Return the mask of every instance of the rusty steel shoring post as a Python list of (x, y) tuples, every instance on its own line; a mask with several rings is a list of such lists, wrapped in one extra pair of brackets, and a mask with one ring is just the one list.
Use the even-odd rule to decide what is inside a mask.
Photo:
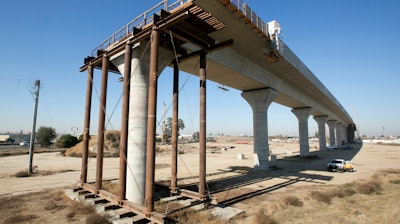
[(177, 193), (177, 170), (178, 140), (178, 106), (179, 100), (178, 96), (179, 82), (179, 71), (178, 62), (176, 59), (174, 62), (174, 67), (173, 88), (173, 106), (172, 117), (171, 144), (172, 148), (171, 175), (171, 192), (176, 193)]
[(108, 75), (108, 71), (109, 59), (105, 54), (102, 59), (102, 78), (101, 82), (100, 105), (99, 116), (98, 129), (97, 150), (96, 161), (97, 159), (96, 166), (96, 190), (101, 190), (102, 188), (103, 163), (104, 151), (104, 139), (105, 125), (106, 107), (107, 93)]
[(155, 145), (156, 123), (156, 118), (157, 86), (158, 70), (157, 72), (158, 62), (159, 33), (154, 26), (150, 37), (151, 46), (150, 44), (150, 55), (149, 78), (148, 103), (148, 118), (147, 129), (148, 127), (147, 136), (146, 160), (146, 164), (145, 203), (146, 211), (150, 216), (150, 213), (154, 211), (154, 207), (155, 175)]
[(121, 201), (125, 199), (126, 195), (126, 184), (127, 162), (127, 151), (128, 131), (129, 109), (130, 91), (131, 61), (132, 55), (131, 57), (132, 46), (129, 44), (125, 44), (125, 57), (124, 59), (125, 63), (124, 68), (123, 87), (122, 106), (121, 125), (120, 148), (119, 178), (118, 189), (118, 199)]
[(93, 77), (93, 73), (94, 67), (90, 64), (89, 63), (88, 70), (87, 82), (86, 91), (86, 98), (84, 124), (83, 140), (82, 157), (81, 181), (81, 185), (87, 182), (87, 175), (88, 153), (88, 148), (90, 136), (90, 121), (91, 107), (92, 95)]
[(199, 180), (199, 193), (200, 197), (204, 198), (206, 190), (206, 55), (203, 51), (200, 55), (200, 67), (199, 71), (200, 85), (200, 120), (199, 143)]

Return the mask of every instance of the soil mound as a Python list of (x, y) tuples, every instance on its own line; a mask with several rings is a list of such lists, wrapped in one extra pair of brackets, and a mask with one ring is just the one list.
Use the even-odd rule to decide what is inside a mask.
[[(104, 145), (104, 156), (107, 157), (118, 157), (119, 155), (120, 132), (121, 131), (115, 130), (108, 130), (105, 132)], [(66, 156), (75, 157), (82, 157), (83, 142), (78, 143), (78, 144), (64, 152), (65, 157)], [(97, 142), (98, 136), (96, 135), (92, 135), (89, 139), (89, 157), (95, 157), (97, 152)]]

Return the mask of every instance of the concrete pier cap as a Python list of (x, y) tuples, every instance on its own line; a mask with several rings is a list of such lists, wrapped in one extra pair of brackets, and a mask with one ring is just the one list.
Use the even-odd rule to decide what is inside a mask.
[(253, 148), (254, 156), (254, 168), (260, 170), (269, 170), (269, 162), (268, 157), (269, 157), (268, 134), (268, 120), (267, 111), (269, 106), (279, 93), (277, 91), (271, 88), (267, 88), (265, 89), (261, 89), (242, 92), (241, 96), (249, 103), (253, 111), (253, 132), (254, 144)]
[(299, 126), (299, 136), (300, 152), (300, 156), (308, 156), (309, 154), (309, 141), (308, 136), (309, 138), (308, 127), (308, 119), (312, 111), (312, 108), (308, 107), (304, 108), (295, 108), (291, 110), (296, 116), (298, 120)]
[[(143, 206), (145, 201), (146, 166), (147, 128), (148, 104), (149, 67), (150, 61), (150, 54), (149, 41), (147, 40), (132, 45), (131, 62), (131, 73), (130, 77), (123, 77), (130, 79), (129, 114), (127, 154), (126, 196), (127, 200)], [(158, 68), (159, 74), (168, 66), (175, 57), (173, 52), (164, 48), (160, 47), (158, 57)], [(121, 74), (124, 74), (124, 57), (125, 51), (123, 51), (110, 58), (110, 61), (117, 67)]]

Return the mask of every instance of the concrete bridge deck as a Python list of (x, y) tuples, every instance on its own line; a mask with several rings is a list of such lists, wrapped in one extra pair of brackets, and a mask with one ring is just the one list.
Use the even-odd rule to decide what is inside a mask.
[[(281, 39), (279, 50), (275, 50), (276, 58), (272, 58), (273, 62), (266, 57), (265, 53), (268, 49), (269, 38), (263, 26), (267, 24), (258, 17), (252, 18), (253, 11), (241, 1), (217, 0), (206, 1), (195, 0), (186, 2), (170, 11), (177, 17), (181, 17), (183, 12), (195, 13), (198, 5), (204, 13), (209, 13), (221, 27), (210, 31), (198, 30), (189, 32), (196, 32), (218, 43), (228, 40), (233, 40), (233, 44), (229, 47), (207, 54), (207, 79), (242, 91), (246, 91), (267, 88), (272, 88), (279, 92), (278, 96), (273, 101), (291, 108), (297, 108), (312, 107), (311, 114), (315, 116), (328, 115), (330, 120), (335, 120), (343, 124), (353, 124), (352, 119), (345, 109), (329, 91), (307, 67), (290, 49)], [(127, 41), (139, 41), (151, 34), (143, 32), (126, 38), (123, 38), (116, 43), (110, 44), (105, 50), (111, 53)], [(188, 73), (198, 75), (198, 61), (195, 57), (181, 62), (179, 68)], [(189, 54), (201, 48), (190, 42), (175, 43)], [(177, 18), (177, 20), (171, 20), (171, 24), (165, 24), (167, 32), (175, 29), (170, 26), (176, 26), (186, 20)], [(141, 27), (142, 32), (153, 25), (153, 20), (146, 24)], [(185, 25), (186, 29), (194, 29)]]

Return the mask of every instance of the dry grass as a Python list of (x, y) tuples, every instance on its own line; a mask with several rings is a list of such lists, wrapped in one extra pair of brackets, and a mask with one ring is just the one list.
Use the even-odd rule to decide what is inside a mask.
[(74, 170), (69, 170), (65, 169), (67, 170), (45, 170), (41, 171), (37, 170), (34, 170), (32, 174), (29, 174), (27, 170), (23, 170), (16, 173), (14, 176), (19, 178), (23, 177), (38, 176), (44, 176), (53, 175), (59, 173), (63, 173), (72, 171)]
[(93, 214), (91, 214), (87, 216), (86, 221), (85, 223), (88, 224), (111, 224), (111, 223), (106, 216), (95, 213)]
[[(337, 223), (352, 223), (356, 224), (367, 223), (400, 223), (400, 207), (398, 203), (400, 199), (400, 189), (398, 186), (400, 178), (400, 170), (383, 170), (378, 172), (368, 179), (334, 186), (317, 186), (309, 187), (305, 190), (308, 194), (301, 193), (293, 191), (283, 198), (277, 196), (277, 201), (274, 202), (270, 201), (268, 206), (269, 212), (274, 220), (278, 223), (315, 223), (316, 219), (320, 223), (333, 223), (333, 219)], [(289, 206), (282, 206), (282, 204), (287, 205), (293, 200), (289, 198), (293, 196), (297, 198), (304, 203), (302, 207)], [(253, 213), (251, 221), (261, 219), (259, 213)]]
[(179, 216), (175, 216), (172, 218), (178, 222), (178, 223), (193, 224), (205, 223), (210, 224), (229, 224), (233, 222), (229, 221), (228, 221), (220, 219), (211, 215), (211, 212), (206, 210), (207, 211), (200, 211), (202, 212), (196, 211), (191, 211), (179, 214)]
[(263, 208), (260, 208), (253, 218), (252, 223), (257, 224), (277, 224), (278, 222), (273, 218), (271, 214), (270, 214)]
[(86, 223), (90, 224), (99, 223), (107, 223), (103, 222), (90, 221), (93, 220), (105, 220), (106, 217), (90, 218), (90, 220), (85, 220), (90, 216), (94, 217), (98, 216), (93, 206), (69, 199), (64, 193), (63, 191), (57, 190), (44, 190), (44, 191), (15, 196), (4, 196), (0, 197), (0, 210), (2, 215), (0, 217), (0, 223), (61, 223)]
[(298, 207), (302, 207), (303, 205), (303, 203), (298, 197), (294, 196), (286, 196), (284, 199), (284, 203), (287, 205)]
[[(371, 177), (367, 179), (340, 185), (324, 186), (326, 185), (297, 187), (283, 192), (270, 193), (257, 196), (231, 206), (236, 207), (242, 206), (247, 213), (230, 220), (222, 220), (211, 215), (209, 210), (197, 212), (185, 210), (173, 213), (168, 216), (180, 223), (216, 223), (220, 224), (231, 223), (309, 223), (334, 223), (352, 223), (356, 224), (367, 223), (400, 223), (400, 206), (398, 202), (400, 198), (400, 170), (381, 170)], [(2, 214), (0, 218), (0, 223), (93, 223), (108, 223), (107, 217), (100, 217), (94, 212), (94, 208), (68, 198), (60, 191), (46, 191), (13, 197), (9, 196), (0, 196), (0, 210)], [(168, 204), (164, 203), (156, 204), (158, 212), (170, 211), (180, 207), (179, 203), (171, 202)], [(110, 182), (108, 188), (112, 189), (116, 185)], [(107, 186), (106, 181), (102, 186)]]

